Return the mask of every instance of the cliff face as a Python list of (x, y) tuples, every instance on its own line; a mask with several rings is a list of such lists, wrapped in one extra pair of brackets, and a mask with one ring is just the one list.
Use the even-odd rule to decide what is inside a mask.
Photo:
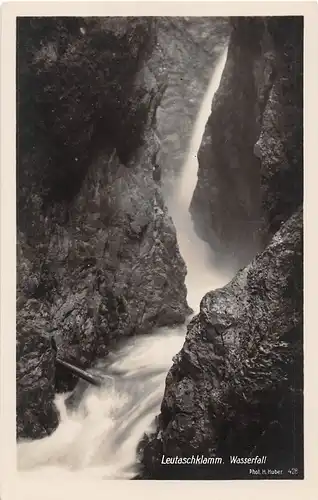
[(174, 227), (165, 207), (158, 183), (154, 179), (153, 171), (159, 146), (155, 131), (155, 113), (163, 91), (147, 65), (156, 42), (157, 26), (155, 20), (144, 18), (68, 18), (48, 19), (27, 18), (18, 20), (18, 184), (17, 188), (18, 208), (17, 415), (18, 437), (41, 437), (57, 426), (57, 415), (52, 405), (55, 381), (58, 389), (70, 388), (74, 382), (55, 368), (54, 353), (50, 346), (49, 337), (55, 336), (59, 356), (87, 368), (97, 358), (105, 355), (120, 338), (138, 333), (146, 333), (156, 326), (182, 323), (189, 312), (184, 281), (186, 269), (178, 249)]
[(303, 22), (301, 17), (273, 18), (235, 18), (231, 20), (232, 30), (227, 59), (219, 89), (214, 98), (211, 115), (207, 125), (199, 153), (198, 181), (191, 204), (191, 212), (197, 231), (202, 238), (209, 241), (222, 260), (233, 262), (237, 268), (247, 264), (256, 253), (263, 248), (281, 224), (291, 216), (302, 200), (302, 37)]
[[(230, 465), (230, 456), (250, 457), (267, 455), (266, 468), (285, 470), (283, 477), (288, 478), (288, 467), (296, 467), (302, 477), (301, 465), (303, 458), (302, 425), (303, 383), (302, 212), (302, 54), (302, 18), (232, 19), (233, 28), (226, 64), (220, 87), (213, 101), (212, 111), (200, 149), (198, 182), (190, 208), (198, 231), (224, 259), (236, 259), (237, 267), (250, 260), (258, 248), (262, 249), (245, 268), (241, 269), (230, 283), (224, 287), (208, 293), (201, 301), (200, 312), (190, 323), (183, 348), (175, 357), (167, 377), (164, 397), (154, 433), (145, 437), (140, 446), (141, 477), (153, 479), (219, 479), (250, 478), (247, 466)], [(202, 454), (206, 457), (222, 457), (224, 463), (215, 465), (167, 465), (162, 463), (162, 457), (190, 457)]]
[[(289, 467), (299, 467), (302, 457), (302, 213), (301, 210), (286, 222), (276, 234), (264, 252), (260, 254), (225, 287), (208, 293), (201, 301), (200, 312), (189, 325), (184, 346), (174, 359), (174, 363), (167, 376), (164, 397), (156, 431), (142, 443), (143, 455), (143, 477), (155, 479), (196, 479), (249, 478), (248, 468), (229, 464), (229, 457), (235, 455), (242, 457), (267, 455), (267, 467), (280, 469), (284, 467), (286, 476)], [(189, 457), (202, 454), (206, 457), (223, 457), (224, 464), (205, 467), (201, 465), (171, 466), (161, 464), (162, 457)]]

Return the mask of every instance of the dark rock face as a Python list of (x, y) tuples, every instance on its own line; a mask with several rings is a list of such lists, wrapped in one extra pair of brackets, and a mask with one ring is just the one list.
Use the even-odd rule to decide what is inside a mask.
[[(181, 351), (175, 358), (166, 380), (166, 387), (156, 432), (142, 443), (142, 453), (143, 477), (154, 479), (204, 479), (241, 478), (248, 477), (248, 467), (229, 466), (229, 455), (237, 455), (243, 457), (267, 455), (267, 467), (285, 469), (286, 476), (288, 467), (298, 467), (302, 457), (302, 362), (302, 209), (295, 213), (275, 235), (265, 251), (261, 253), (225, 287), (208, 293), (202, 300), (199, 313), (189, 325), (185, 343)], [(223, 457), (224, 465), (173, 466), (161, 465), (161, 457), (185, 457), (202, 454), (206, 457)]]
[(231, 19), (232, 29), (227, 60), (218, 92), (213, 100), (212, 113), (208, 122), (199, 153), (198, 181), (191, 204), (191, 211), (198, 234), (209, 243), (222, 259), (233, 262), (236, 268), (246, 265), (255, 254), (264, 247), (283, 222), (290, 217), (302, 201), (303, 184), (302, 161), (303, 114), (302, 103), (302, 55), (303, 21), (301, 17), (269, 18), (243, 18)]
[(272, 38), (277, 54), (277, 70), (274, 66), (277, 75), (273, 82), (264, 111), (261, 133), (256, 145), (259, 149), (261, 160), (261, 195), (264, 218), (264, 238), (265, 242), (276, 232), (282, 223), (288, 219), (303, 199), (303, 18), (298, 17), (278, 20), (274, 18), (267, 22), (268, 30)]
[[(182, 323), (189, 313), (184, 282), (186, 269), (179, 253), (174, 226), (165, 208), (158, 183), (153, 177), (159, 145), (155, 132), (156, 124), (155, 116), (162, 89), (147, 66), (156, 41), (156, 19), (140, 18), (25, 18), (18, 21), (18, 184), (18, 322), (17, 326), (18, 350), (17, 378), (18, 396), (18, 437), (39, 437), (56, 427), (57, 419), (52, 404), (54, 389), (54, 351), (50, 349), (48, 337), (54, 335), (57, 343), (59, 356), (85, 368), (99, 357), (106, 355), (110, 347), (123, 337), (148, 332), (154, 327)], [(74, 382), (58, 370), (56, 383), (59, 390), (70, 388)]]

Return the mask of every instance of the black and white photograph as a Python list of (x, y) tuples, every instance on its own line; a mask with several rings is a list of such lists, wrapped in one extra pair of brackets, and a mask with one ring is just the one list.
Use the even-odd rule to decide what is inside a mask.
[(304, 17), (300, 15), (185, 16), (180, 8), (180, 15), (91, 15), (17, 16), (16, 21), (16, 435), (18, 475), (25, 478), (50, 482), (88, 478), (104, 482), (107, 495), (107, 480), (214, 480), (303, 480), (306, 474), (304, 458), (303, 223), (304, 163)]

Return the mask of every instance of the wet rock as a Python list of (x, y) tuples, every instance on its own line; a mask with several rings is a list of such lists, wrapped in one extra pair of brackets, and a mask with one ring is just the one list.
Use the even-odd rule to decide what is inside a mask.
[(17, 364), (16, 368), (17, 388), (17, 439), (43, 437), (51, 433), (58, 424), (58, 413), (53, 404), (55, 392), (55, 354), (51, 347), (50, 339), (42, 333), (48, 328), (46, 322), (40, 319), (40, 313), (45, 311), (43, 306), (34, 300), (30, 300), (25, 307), (22, 315), (20, 315), (17, 327)]
[[(201, 301), (200, 312), (189, 325), (184, 346), (176, 357), (167, 377), (165, 392), (155, 433), (145, 438), (140, 446), (141, 477), (153, 479), (195, 479), (248, 478), (248, 469), (229, 465), (229, 455), (237, 455), (243, 457), (267, 455), (267, 465), (273, 468), (299, 467), (302, 459), (302, 392), (303, 386), (302, 289), (302, 210), (300, 210), (281, 227), (265, 250), (235, 276), (229, 284), (222, 288), (208, 293)], [(188, 457), (200, 455), (207, 457), (223, 457), (223, 465), (207, 466), (168, 466), (161, 463), (162, 457)]]

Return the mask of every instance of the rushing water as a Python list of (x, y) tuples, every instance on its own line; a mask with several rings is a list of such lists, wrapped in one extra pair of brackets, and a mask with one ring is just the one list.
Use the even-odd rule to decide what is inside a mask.
[[(51, 436), (31, 442), (23, 442), (18, 445), (18, 465), (20, 477), (25, 476), (56, 481), (75, 476), (104, 479), (132, 478), (136, 473), (136, 447), (144, 432), (150, 429), (155, 416), (159, 413), (163, 394), (166, 375), (172, 363), (172, 358), (182, 347), (186, 331), (186, 324), (176, 328), (160, 328), (153, 334), (128, 341), (125, 347), (96, 367), (99, 373), (105, 373), (105, 384), (102, 389), (91, 388), (80, 382), (75, 392), (78, 404), (74, 406), (72, 411), (66, 409), (65, 401), (68, 395), (60, 395), (56, 397), (56, 404), (60, 412), (60, 423), (57, 429)], [(188, 209), (197, 178), (197, 154), (211, 107), (213, 96), (218, 87), (226, 58), (226, 50), (213, 72), (211, 80), (199, 112), (189, 150), (188, 158), (184, 166), (180, 183), (172, 197), (166, 201), (176, 227), (180, 250), (188, 268), (186, 281), (189, 305), (197, 312), (200, 300), (207, 291), (224, 285), (228, 278), (213, 266), (213, 255), (208, 245), (198, 238), (194, 231)]]

